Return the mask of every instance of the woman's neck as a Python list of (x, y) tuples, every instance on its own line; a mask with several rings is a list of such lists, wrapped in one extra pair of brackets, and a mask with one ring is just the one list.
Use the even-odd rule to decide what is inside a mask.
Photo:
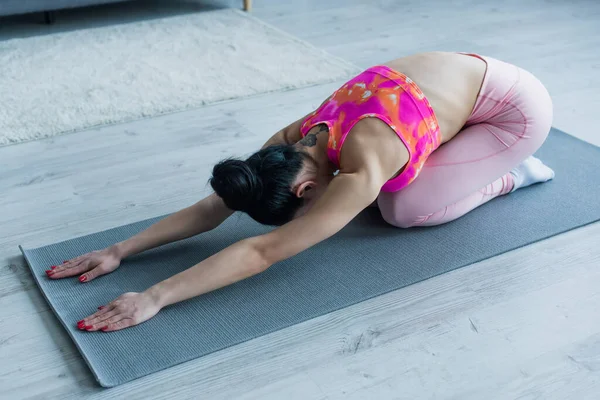
[(328, 133), (328, 127), (324, 124), (319, 124), (312, 128), (303, 139), (300, 140), (297, 144), (301, 150), (308, 154), (315, 162), (317, 166), (319, 174), (328, 175), (334, 174), (335, 170), (329, 160), (327, 155)]

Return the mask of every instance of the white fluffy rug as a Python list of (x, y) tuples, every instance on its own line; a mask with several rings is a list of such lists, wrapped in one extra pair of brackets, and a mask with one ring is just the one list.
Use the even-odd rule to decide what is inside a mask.
[(243, 12), (228, 9), (126, 24), (0, 42), (0, 145), (47, 137), (100, 125), (119, 122), (197, 107), (210, 103), (272, 91), (295, 88), (339, 80), (357, 72), (356, 67), (261, 22)]

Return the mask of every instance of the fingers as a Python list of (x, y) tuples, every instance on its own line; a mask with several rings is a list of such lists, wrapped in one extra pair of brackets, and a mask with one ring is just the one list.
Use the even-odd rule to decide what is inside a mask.
[(80, 275), (78, 279), (81, 283), (90, 281), (100, 276), (108, 273), (115, 269), (118, 264), (115, 266), (108, 265), (106, 260), (96, 257), (92, 253), (82, 256), (70, 261), (65, 261), (61, 266), (51, 266), (51, 269), (45, 271), (47, 275), (50, 279), (57, 279), (79, 275)]
[(98, 311), (78, 322), (77, 325), (80, 330), (95, 331), (99, 330), (106, 331), (115, 331), (136, 325), (145, 321), (154, 316), (160, 309), (156, 307), (154, 303), (150, 301), (148, 296), (144, 293), (138, 293), (131, 292), (123, 294), (111, 302), (106, 306), (101, 306)]
[(62, 265), (57, 266), (59, 270), (62, 268), (71, 268), (87, 258), (88, 258), (89, 253), (87, 253), (74, 258), (69, 260), (63, 261)]
[(104, 307), (99, 311), (84, 319), (78, 322), (78, 328), (82, 330), (97, 330), (101, 328), (106, 325), (108, 320), (113, 317), (119, 314), (117, 310), (113, 307)]
[(80, 274), (86, 271), (89, 266), (89, 261), (83, 258), (79, 259), (81, 260), (76, 261), (68, 262), (60, 266), (52, 266), (51, 269), (46, 271), (47, 276), (51, 279), (58, 279), (72, 276)]
[(102, 263), (94, 268), (83, 274), (79, 277), (79, 281), (83, 283), (83, 282), (87, 282), (107, 273)]
[(90, 326), (91, 321), (101, 320), (103, 316), (104, 316), (112, 311), (113, 311), (113, 307), (100, 306), (97, 312), (77, 322), (77, 325), (79, 329), (86, 329), (87, 326)]
[(94, 331), (114, 331), (135, 325), (132, 318), (128, 317), (114, 307), (111, 308), (105, 307), (103, 309), (96, 313), (79, 321), (77, 325), (79, 330)]
[(86, 330), (90, 331), (97, 330), (101, 329), (109, 323), (116, 322), (124, 317), (122, 313), (111, 303), (107, 306), (102, 306), (98, 307), (99, 311), (87, 317), (82, 320), (78, 321), (77, 325), (80, 330)]
[(108, 328), (108, 326), (113, 325), (125, 319), (130, 319), (121, 314), (117, 314), (116, 311), (113, 315), (103, 320), (96, 320), (96, 322), (90, 322), (79, 329), (83, 330), (90, 331), (104, 330)]

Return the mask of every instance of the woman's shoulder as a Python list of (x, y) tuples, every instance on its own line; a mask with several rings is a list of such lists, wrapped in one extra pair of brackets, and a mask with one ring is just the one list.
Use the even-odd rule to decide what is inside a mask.
[(365, 167), (371, 168), (374, 167), (381, 168), (387, 171), (395, 171), (408, 161), (409, 155), (407, 148), (388, 124), (377, 118), (363, 118), (354, 125), (347, 137), (341, 150), (340, 159), (340, 170), (355, 170)]

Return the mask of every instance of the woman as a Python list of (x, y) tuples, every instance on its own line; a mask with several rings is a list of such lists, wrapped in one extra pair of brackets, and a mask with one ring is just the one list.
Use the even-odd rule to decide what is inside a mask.
[(262, 272), (272, 265), (296, 254), (335, 234), (369, 205), (377, 206), (386, 222), (401, 228), (442, 224), (455, 219), (493, 198), (532, 184), (553, 179), (553, 171), (531, 156), (543, 143), (551, 128), (552, 104), (548, 92), (535, 77), (522, 69), (491, 58), (475, 55), (437, 52), (410, 56), (368, 69), (337, 90), (316, 110), (275, 134), (262, 149), (246, 160), (225, 160), (214, 167), (211, 182), (215, 194), (162, 220), (136, 236), (103, 250), (86, 254), (47, 271), (49, 278), (56, 279), (79, 275), (80, 282), (87, 282), (116, 269), (124, 258), (148, 249), (208, 231), (216, 227), (236, 210), (246, 212), (259, 223), (280, 226), (267, 234), (242, 240), (194, 266), (140, 293), (126, 293), (78, 323), (79, 329), (114, 331), (144, 322), (156, 314), (162, 307), (200, 295)]

